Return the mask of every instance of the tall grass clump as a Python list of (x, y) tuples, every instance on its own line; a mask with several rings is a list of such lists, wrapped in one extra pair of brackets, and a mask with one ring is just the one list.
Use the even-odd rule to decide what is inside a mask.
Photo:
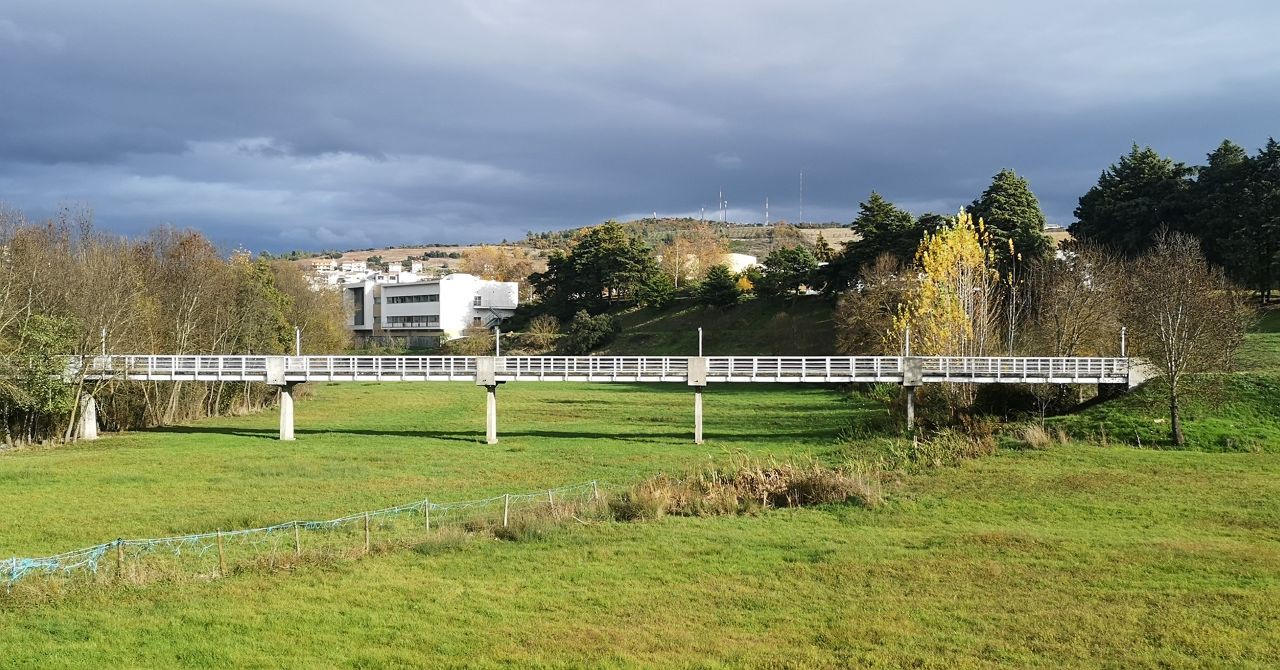
[(834, 468), (825, 466), (815, 461), (800, 465), (750, 459), (725, 469), (707, 468), (680, 480), (664, 474), (647, 479), (610, 499), (610, 509), (616, 519), (626, 521), (658, 519), (668, 514), (680, 516), (718, 516), (750, 514), (772, 508), (795, 507), (852, 502), (867, 508), (878, 507), (884, 499), (879, 473), (860, 464)]

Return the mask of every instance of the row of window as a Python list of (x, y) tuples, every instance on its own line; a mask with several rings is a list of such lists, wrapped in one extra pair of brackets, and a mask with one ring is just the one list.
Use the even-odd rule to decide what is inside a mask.
[(384, 317), (386, 327), (408, 327), (435, 328), (439, 327), (439, 316), (431, 315), (411, 315), (407, 316), (388, 316)]
[(387, 296), (387, 303), (392, 304), (418, 303), (431, 302), (439, 302), (439, 294), (420, 294), (418, 295), (392, 296)]

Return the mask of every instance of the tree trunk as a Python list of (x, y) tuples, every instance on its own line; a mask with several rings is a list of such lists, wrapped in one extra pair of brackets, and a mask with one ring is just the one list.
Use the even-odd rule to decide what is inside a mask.
[(1178, 394), (1176, 385), (1170, 384), (1170, 419), (1171, 435), (1174, 445), (1180, 448), (1185, 446), (1185, 437), (1183, 433), (1180, 416)]

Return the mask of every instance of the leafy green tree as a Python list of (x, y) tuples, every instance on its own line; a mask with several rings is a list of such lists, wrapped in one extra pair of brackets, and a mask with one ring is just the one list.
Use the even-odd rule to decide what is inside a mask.
[(237, 255), (232, 262), (235, 269), (236, 293), (235, 305), (238, 321), (235, 336), (235, 350), (239, 352), (262, 354), (283, 354), (291, 350), (294, 337), (293, 327), (288, 318), (291, 307), (291, 299), (278, 288), (270, 264), (264, 260), (252, 261), (245, 255)]
[(1031, 190), (1028, 181), (1009, 169), (1003, 169), (994, 176), (991, 184), (971, 206), (969, 211), (972, 216), (983, 220), (997, 257), (997, 262), (1004, 276), (1020, 259), (1028, 263), (1050, 257), (1054, 244), (1044, 233), (1046, 219), (1034, 194)]
[(813, 282), (815, 273), (818, 268), (818, 261), (807, 247), (797, 246), (777, 249), (771, 252), (762, 263), (763, 275), (756, 287), (758, 294), (779, 296), (789, 294), (799, 294), (801, 287)]
[(1097, 184), (1081, 197), (1075, 211), (1076, 221), (1069, 229), (1074, 238), (1108, 247), (1125, 256), (1133, 256), (1152, 246), (1157, 232), (1163, 229), (1182, 230), (1186, 219), (1187, 195), (1192, 186), (1193, 168), (1160, 155), (1149, 147), (1141, 148), (1135, 142), (1130, 152), (1102, 173)]
[(741, 294), (737, 281), (726, 265), (715, 265), (709, 269), (698, 291), (698, 301), (703, 304), (716, 307), (723, 307), (737, 304)]

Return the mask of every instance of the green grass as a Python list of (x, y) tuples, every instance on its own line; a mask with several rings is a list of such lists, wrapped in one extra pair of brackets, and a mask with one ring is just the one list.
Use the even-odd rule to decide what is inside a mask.
[[(1069, 446), (1040, 451), (1000, 451), (996, 456), (890, 482), (888, 505), (874, 511), (843, 505), (733, 517), (571, 525), (531, 542), (477, 541), (426, 553), (409, 550), (279, 572), (247, 571), (220, 580), (103, 587), (46, 602), (0, 606), (0, 665), (7, 667), (417, 667), (421, 666), (1134, 667), (1273, 667), (1280, 645), (1280, 453), (1203, 453)], [(828, 390), (790, 387), (714, 388), (706, 394), (709, 444), (694, 447), (689, 438), (690, 393), (686, 388), (511, 384), (500, 389), (502, 444), (481, 444), (483, 394), (472, 385), (353, 385), (326, 386), (298, 405), (300, 440), (292, 445), (273, 441), (274, 415), (207, 421), (189, 427), (106, 438), (94, 444), (0, 455), (0, 540), (4, 551), (25, 554), (62, 549), (121, 535), (170, 533), (341, 513), (420, 497), (457, 498), (592, 479), (627, 483), (658, 470), (678, 470), (743, 453), (839, 458), (851, 448), (834, 439), (854, 422), (882, 422), (878, 410)]]
[(53, 449), (20, 451), (0, 457), (0, 509), (22, 510), (21, 514), (0, 515), (0, 554), (38, 555), (123, 537), (147, 537), (262, 525), (297, 518), (323, 518), (430, 497), (444, 502), (594, 480), (625, 485), (658, 471), (683, 471), (732, 454), (829, 456), (840, 450), (834, 438), (858, 420), (883, 421), (884, 409), (868, 405), (851, 406), (846, 396), (818, 388), (717, 386), (704, 393), (705, 445), (692, 444), (693, 392), (681, 385), (508, 384), (499, 389), (499, 445), (483, 444), (485, 391), (475, 385), (459, 384), (336, 384), (317, 388), (315, 397), (297, 402), (297, 442), (277, 442), (277, 414), (206, 420), (195, 424), (129, 434)]
[(712, 308), (682, 302), (659, 310), (644, 308), (619, 315), (624, 331), (600, 352), (605, 354), (632, 355), (641, 352), (651, 355), (697, 355), (697, 328), (703, 328), (704, 352), (708, 355), (831, 355), (836, 354), (831, 302), (819, 296), (802, 296), (794, 299), (755, 299), (727, 308)]
[[(1255, 372), (1247, 374), (1205, 375), (1189, 379), (1180, 406), (1188, 448), (1209, 451), (1280, 451), (1280, 374), (1273, 372)], [(1130, 393), (1071, 415), (1048, 419), (1049, 428), (1061, 427), (1077, 438), (1097, 443), (1105, 438), (1109, 443), (1158, 448), (1171, 448), (1167, 384), (1158, 378)]]

